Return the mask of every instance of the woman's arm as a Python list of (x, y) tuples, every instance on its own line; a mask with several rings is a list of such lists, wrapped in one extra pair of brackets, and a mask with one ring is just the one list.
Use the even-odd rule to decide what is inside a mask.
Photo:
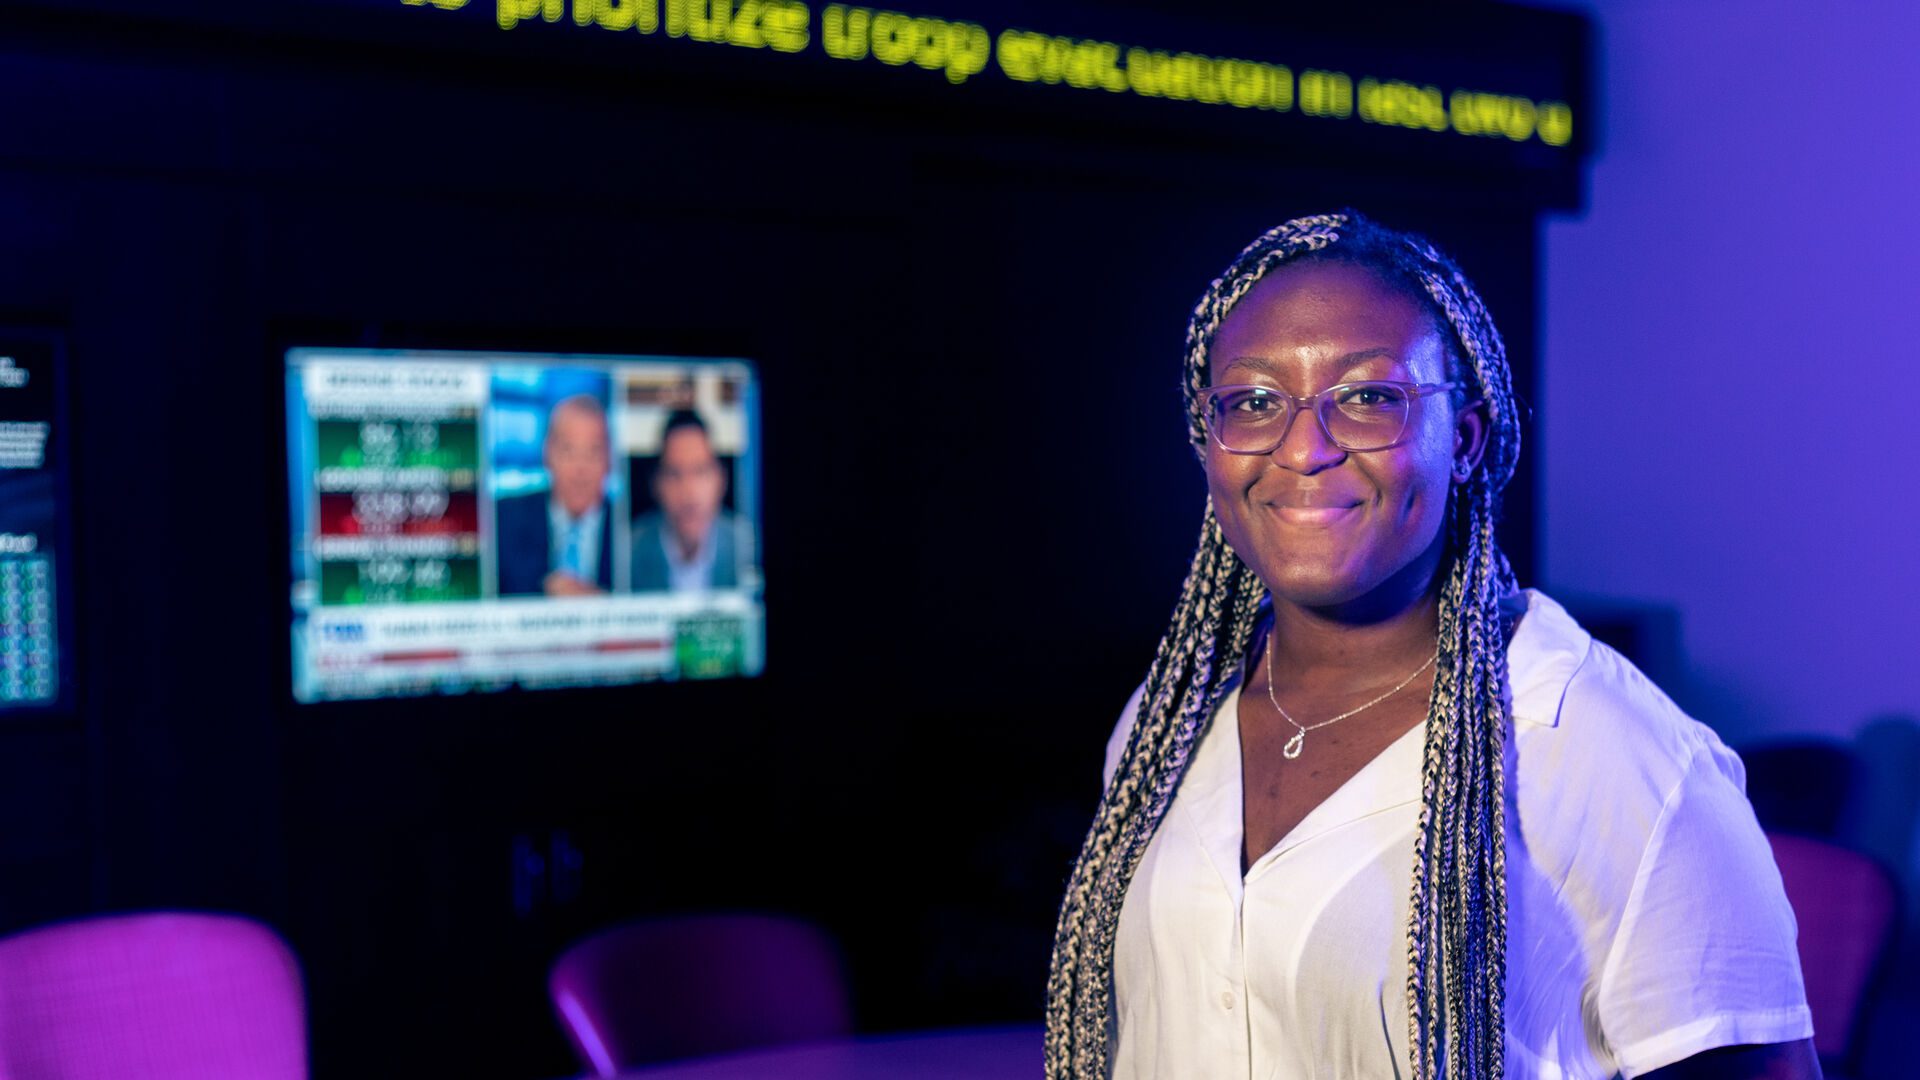
[(1729, 1046), (1705, 1051), (1668, 1066), (1643, 1074), (1642, 1080), (1821, 1080), (1822, 1072), (1811, 1039), (1785, 1043)]

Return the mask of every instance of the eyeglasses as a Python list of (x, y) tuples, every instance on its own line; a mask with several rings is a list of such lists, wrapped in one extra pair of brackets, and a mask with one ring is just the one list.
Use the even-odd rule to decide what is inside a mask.
[(1457, 382), (1419, 384), (1390, 381), (1359, 381), (1335, 385), (1308, 397), (1297, 397), (1275, 387), (1254, 385), (1219, 385), (1202, 390), (1199, 395), (1209, 432), (1224, 451), (1239, 454), (1266, 454), (1281, 445), (1298, 410), (1305, 407), (1313, 413), (1332, 445), (1352, 453), (1385, 449), (1402, 441), (1419, 398), (1464, 387)]

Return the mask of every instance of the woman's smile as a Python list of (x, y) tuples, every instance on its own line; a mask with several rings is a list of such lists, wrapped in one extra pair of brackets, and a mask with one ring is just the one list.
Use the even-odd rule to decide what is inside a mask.
[(1302, 505), (1291, 505), (1283, 503), (1269, 503), (1281, 521), (1290, 525), (1314, 528), (1328, 528), (1345, 523), (1359, 516), (1363, 504), (1357, 502), (1342, 506)]
[(1345, 486), (1317, 485), (1301, 485), (1296, 483), (1277, 491), (1251, 493), (1255, 504), (1270, 509), (1282, 523), (1310, 528), (1325, 528), (1349, 522), (1358, 517), (1370, 500), (1367, 494)]

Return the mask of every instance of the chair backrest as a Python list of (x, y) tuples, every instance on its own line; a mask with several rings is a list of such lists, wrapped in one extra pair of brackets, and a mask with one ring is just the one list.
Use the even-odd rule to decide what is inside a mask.
[(1819, 840), (1800, 836), (1770, 833), (1768, 837), (1799, 927), (1798, 949), (1815, 1030), (1814, 1045), (1823, 1058), (1842, 1059), (1852, 1056), (1871, 980), (1892, 938), (1898, 907), (1897, 888), (1890, 873), (1871, 857)]
[(270, 929), (244, 918), (209, 914), (153, 913), (96, 918), (34, 929), (0, 941), (0, 1077), (31, 1080), (302, 1080), (307, 1076), (304, 1005), (298, 964), (292, 952)]
[(555, 962), (548, 989), (559, 1020), (586, 1066), (601, 1078), (647, 1062), (840, 1036), (851, 1032), (849, 1009), (836, 946), (827, 934), (808, 923), (778, 916), (733, 914), (688, 916), (640, 921), (605, 930), (572, 946)]

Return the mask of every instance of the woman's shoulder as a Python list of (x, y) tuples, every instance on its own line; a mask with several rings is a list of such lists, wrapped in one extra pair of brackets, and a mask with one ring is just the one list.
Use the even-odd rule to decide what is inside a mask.
[(1744, 773), (1738, 760), (1710, 728), (1689, 716), (1662, 690), (1615, 649), (1593, 638), (1561, 605), (1534, 589), (1518, 595), (1525, 606), (1507, 651), (1521, 798), (1531, 793), (1554, 804), (1563, 813), (1588, 801), (1634, 815), (1659, 811), (1690, 771), (1702, 769), (1718, 774), (1736, 788), (1744, 788)]
[(1532, 592), (1508, 653), (1515, 719), (1508, 778), (1512, 804), (1509, 858), (1510, 948), (1527, 955), (1563, 954), (1545, 946), (1572, 929), (1584, 950), (1583, 1001), (1622, 1072), (1635, 1075), (1727, 1042), (1792, 1042), (1811, 1030), (1800, 995), (1792, 918), (1764, 835), (1744, 795), (1744, 774), (1738, 759), (1710, 728), (1690, 717), (1623, 655), (1593, 638), (1553, 600)]
[(1518, 616), (1508, 649), (1508, 677), (1515, 723), (1524, 727), (1560, 730), (1575, 738), (1604, 734), (1616, 738), (1645, 738), (1673, 742), (1671, 749), (1689, 755), (1711, 731), (1691, 718), (1627, 658), (1586, 631), (1561, 605), (1539, 590), (1527, 589), (1510, 598), (1504, 605)]

